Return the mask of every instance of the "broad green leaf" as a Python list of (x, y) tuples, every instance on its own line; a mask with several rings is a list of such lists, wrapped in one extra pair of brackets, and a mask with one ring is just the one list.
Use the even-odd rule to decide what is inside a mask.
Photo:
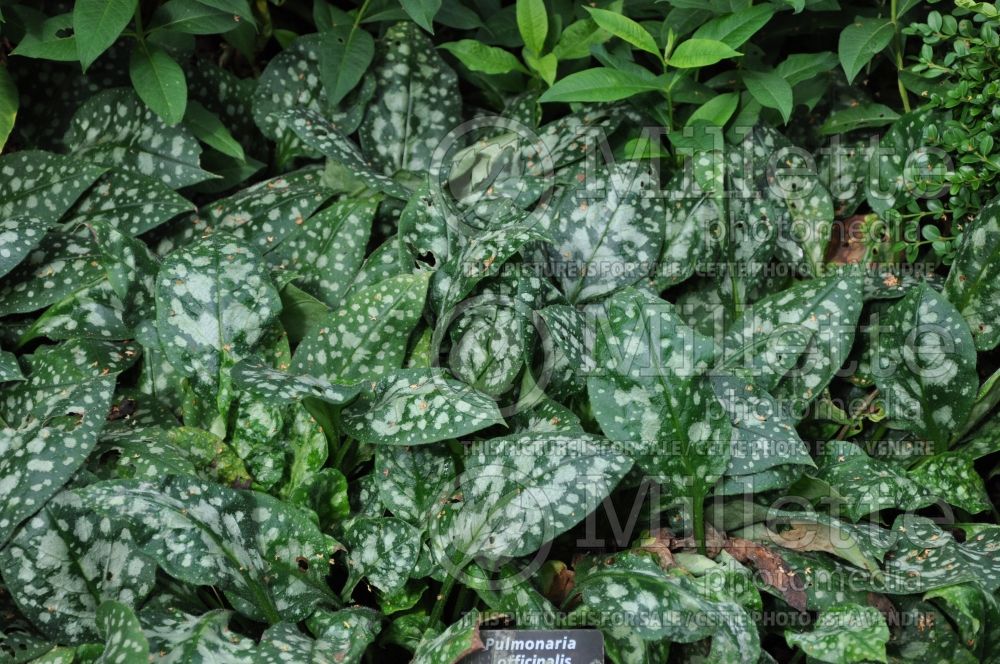
[(151, 659), (148, 640), (143, 633), (141, 625), (133, 610), (127, 604), (112, 600), (107, 600), (97, 609), (97, 625), (105, 640), (104, 650), (95, 664), (143, 664)]
[(1000, 198), (996, 198), (983, 206), (976, 220), (965, 230), (951, 269), (946, 280), (944, 292), (969, 324), (978, 351), (993, 350), (1000, 342), (1000, 242)]
[(268, 258), (300, 276), (295, 285), (333, 307), (340, 303), (361, 267), (376, 214), (381, 199), (378, 195), (361, 198), (346, 197), (304, 221)]
[[(65, 156), (40, 151), (26, 150), (8, 154), (0, 158), (0, 215), (5, 221), (25, 214), (44, 223), (52, 224), (59, 220), (82, 194), (107, 169)], [(9, 258), (0, 251), (0, 260)]]
[(68, 216), (66, 224), (88, 224), (98, 220), (106, 220), (126, 235), (137, 236), (181, 214), (194, 211), (195, 207), (192, 203), (156, 179), (132, 171), (115, 168), (105, 173), (79, 200)]
[(573, 73), (562, 78), (553, 85), (539, 98), (539, 102), (593, 102), (616, 101), (646, 92), (661, 90), (663, 86), (662, 81), (648, 73), (644, 75), (605, 67), (599, 67)]
[(599, 298), (636, 282), (648, 274), (659, 254), (664, 210), (659, 200), (649, 194), (656, 185), (651, 172), (637, 162), (623, 162), (604, 170), (581, 170), (573, 185), (566, 188), (554, 205), (552, 218), (543, 221), (552, 240), (550, 260), (557, 269), (556, 274), (566, 274), (559, 280), (569, 302), (584, 302)]
[(447, 50), (469, 69), (473, 71), (489, 74), (504, 74), (514, 71), (528, 73), (515, 55), (501, 48), (490, 46), (474, 39), (464, 39), (453, 42), (442, 43), (439, 47)]
[(151, 652), (166, 655), (163, 660), (178, 664), (196, 664), (207, 661), (233, 663), (254, 661), (258, 653), (254, 641), (239, 634), (229, 628), (228, 623), (233, 615), (232, 611), (217, 609), (198, 615), (191, 615), (173, 607), (151, 607), (140, 614)]
[(455, 462), (447, 450), (440, 446), (427, 445), (414, 447), (380, 446), (376, 451), (376, 482), (382, 502), (394, 515), (415, 525), (422, 525), (437, 501), (442, 497), (446, 489), (456, 476)]
[(429, 522), (432, 552), (439, 565), (460, 566), (474, 558), (482, 565), (533, 553), (543, 544), (575, 526), (611, 493), (631, 467), (631, 461), (602, 438), (587, 434), (565, 433), (524, 433), (477, 442), (469, 450), (465, 459), (465, 469), (451, 502), (441, 506)]
[(747, 308), (741, 318), (734, 322), (723, 343), (721, 366), (737, 374), (746, 377), (779, 400), (794, 399), (803, 404), (815, 399), (841, 367), (850, 349), (862, 305), (860, 277), (832, 275), (799, 283), (786, 290), (767, 297)]
[(66, 62), (78, 61), (78, 55), (75, 35), (72, 33), (73, 21), (73, 15), (69, 12), (49, 17), (39, 12), (38, 15), (25, 20), (25, 34), (12, 53), (24, 57)]
[[(0, 416), (6, 424), (0, 437), (0, 483), (5, 499), (0, 509), (0, 543), (6, 543), (19, 523), (39, 510), (70, 478), (83, 463), (93, 448), (108, 412), (118, 367), (105, 365), (108, 377), (101, 377), (90, 367), (82, 368), (75, 363), (99, 355), (99, 347), (93, 355), (86, 346), (67, 344), (33, 359), (28, 380), (6, 386), (0, 394)], [(94, 366), (103, 364), (97, 359)]]
[(184, 118), (187, 101), (187, 84), (183, 70), (167, 52), (153, 44), (140, 42), (132, 51), (129, 67), (129, 73), (135, 90), (144, 103), (161, 117), (168, 126), (176, 125)]
[(421, 27), (429, 33), (434, 34), (433, 21), (436, 15), (441, 8), (442, 0), (401, 0), (400, 3), (407, 14)]
[(395, 371), (386, 371), (387, 375), (362, 392), (358, 400), (343, 410), (341, 422), (345, 433), (363, 442), (382, 445), (419, 445), (460, 437), (504, 422), (492, 398), (463, 383), (447, 378), (439, 370), (407, 369)]
[(974, 342), (968, 326), (957, 310), (941, 295), (926, 283), (908, 293), (885, 314), (873, 344), (872, 368), (875, 381), (884, 397), (885, 408), (889, 418), (915, 431), (921, 438), (930, 440), (942, 452), (954, 434), (965, 423), (978, 391), (977, 358)]
[(267, 325), (280, 309), (280, 299), (265, 270), (262, 261), (250, 248), (223, 234), (216, 234), (176, 251), (165, 259), (157, 275), (156, 298), (157, 326), (164, 351), (172, 364), (186, 375), (216, 377), (223, 365), (246, 357), (255, 343), (260, 339)]
[(340, 164), (354, 177), (373, 190), (380, 191), (394, 198), (405, 200), (410, 199), (411, 193), (405, 186), (386, 176), (375, 171), (356, 146), (333, 125), (318, 115), (304, 110), (285, 113), (284, 126), (294, 132), (306, 145), (330, 159)]
[(364, 577), (377, 588), (389, 594), (400, 591), (410, 576), (417, 561), (420, 543), (420, 532), (413, 526), (399, 518), (370, 518), (362, 517), (351, 520), (345, 527), (343, 538), (348, 551), (347, 563), (349, 576), (342, 592), (343, 598), (348, 599), (359, 581)]
[(160, 180), (170, 188), (175, 190), (215, 177), (200, 168), (199, 161), (201, 149), (195, 137), (183, 126), (168, 127), (158, 115), (143, 105), (130, 89), (109, 89), (94, 95), (77, 110), (64, 140), (75, 158), (80, 158), (110, 167), (116, 166), (124, 170)]
[(472, 610), (439, 633), (432, 630), (427, 630), (417, 646), (410, 664), (452, 664), (466, 656), (485, 649), (479, 630), (480, 616), (478, 610)]
[(875, 128), (890, 125), (901, 117), (892, 109), (882, 104), (872, 102), (853, 107), (832, 111), (819, 130), (822, 135), (831, 135), (840, 134), (861, 129)]
[(726, 469), (729, 460), (731, 427), (729, 417), (720, 416), (721, 408), (711, 384), (705, 374), (715, 351), (710, 341), (682, 324), (670, 303), (629, 288), (607, 300), (607, 319), (598, 322), (598, 336), (594, 353), (597, 370), (587, 378), (588, 393), (595, 418), (606, 436), (626, 446), (640, 468), (666, 486), (672, 494), (701, 500)]
[(585, 7), (596, 24), (601, 28), (635, 47), (659, 57), (660, 51), (652, 35), (640, 24), (620, 13), (591, 7)]
[(937, 493), (933, 486), (905, 472), (894, 464), (870, 457), (858, 444), (841, 441), (828, 441), (822, 447), (822, 453), (819, 459), (820, 470), (814, 474), (836, 490), (838, 509), (843, 509), (846, 516), (856, 522), (868, 514), (884, 509), (916, 509), (935, 503)]
[(173, 31), (189, 34), (198, 35), (221, 34), (237, 28), (243, 18), (238, 14), (213, 7), (198, 0), (169, 0), (157, 8), (152, 17), (148, 30), (152, 35), (161, 30)]
[(6, 67), (1, 67), (0, 72), (0, 150), (2, 150), (15, 124), (19, 105), (19, 96), (17, 88)]
[(326, 582), (329, 558), (340, 546), (335, 540), (321, 533), (305, 514), (267, 495), (249, 491), (239, 491), (177, 475), (152, 482), (121, 480), (95, 483), (77, 492), (85, 508), (127, 524), (139, 549), (156, 560), (162, 569), (172, 576), (187, 583), (220, 587), (241, 613), (273, 623), (283, 619), (295, 621), (305, 618), (318, 602), (330, 600), (331, 592)]
[(536, 54), (541, 54), (548, 32), (548, 18), (546, 6), (543, 0), (516, 0), (516, 16), (518, 29), (525, 47)]
[(686, 122), (686, 126), (691, 126), (700, 120), (720, 127), (725, 125), (735, 112), (739, 102), (739, 95), (735, 93), (729, 93), (716, 96), (703, 104), (694, 111)]
[(790, 55), (783, 61), (776, 66), (775, 71), (784, 78), (790, 85), (795, 86), (800, 83), (811, 80), (837, 66), (837, 56), (831, 52), (826, 51), (817, 53), (799, 53)]
[(349, 383), (374, 379), (401, 366), (405, 357), (406, 341), (419, 320), (423, 311), (429, 277), (428, 273), (399, 275), (353, 293), (338, 309), (331, 312), (318, 326), (309, 330), (293, 356), (292, 368), (295, 372), (314, 376), (338, 383)]
[(770, 4), (763, 4), (742, 9), (731, 14), (725, 14), (714, 18), (703, 24), (693, 33), (692, 38), (716, 40), (724, 43), (734, 49), (738, 48), (766, 25), (777, 11), (777, 6)]
[(950, 504), (974, 515), (990, 508), (990, 502), (983, 479), (976, 470), (972, 459), (963, 454), (954, 452), (944, 452), (921, 461), (916, 467), (909, 471), (909, 476), (919, 485), (926, 488)]
[(743, 56), (724, 42), (713, 39), (691, 38), (678, 45), (670, 55), (668, 62), (669, 66), (680, 69), (684, 69), (706, 67), (717, 63), (725, 59)]
[(789, 646), (801, 648), (809, 657), (822, 662), (850, 664), (857, 662), (887, 662), (885, 647), (890, 635), (884, 616), (875, 608), (853, 604), (839, 604), (823, 611), (809, 632), (796, 632), (786, 629), (785, 636)]
[(777, 109), (787, 124), (793, 107), (793, 96), (791, 87), (785, 79), (775, 72), (769, 72), (748, 70), (742, 73), (742, 79), (748, 90), (755, 100), (765, 107)]
[(381, 616), (375, 611), (366, 607), (356, 606), (333, 612), (319, 611), (307, 620), (307, 625), (315, 638), (310, 638), (301, 632), (295, 624), (283, 623), (268, 628), (262, 635), (258, 654), (259, 661), (269, 664), (278, 664), (290, 662), (336, 662), (340, 664), (359, 664), (366, 649), (374, 640), (381, 628)]
[(361, 389), (360, 385), (346, 386), (336, 385), (310, 375), (293, 375), (265, 366), (252, 359), (247, 359), (234, 366), (230, 372), (234, 385), (273, 405), (281, 405), (298, 401), (304, 398), (313, 398), (333, 404), (342, 404), (352, 399)]
[(432, 165), (432, 153), (448, 133), (460, 124), (461, 116), (461, 98), (456, 75), (437, 52), (432, 41), (412, 23), (400, 23), (389, 28), (382, 41), (382, 53), (375, 66), (376, 90), (373, 103), (369, 106), (358, 133), (362, 147), (374, 169), (390, 176), (401, 170), (425, 171)]
[(839, 37), (838, 52), (841, 65), (850, 84), (859, 72), (870, 62), (872, 58), (888, 46), (895, 33), (895, 27), (889, 18), (863, 17), (856, 17), (852, 24), (843, 29)]
[(116, 41), (120, 34), (132, 19), (139, 0), (81, 0), (73, 4), (73, 28), (79, 60), (85, 70), (106, 50)]
[(336, 25), (329, 31), (324, 33), (319, 42), (321, 75), (327, 103), (335, 108), (360, 81), (374, 58), (375, 50), (375, 41), (366, 30), (348, 25)]
[(593, 20), (588, 18), (575, 21), (566, 26), (560, 34), (559, 39), (552, 51), (553, 55), (560, 61), (567, 61), (590, 57), (591, 53), (590, 48), (607, 41), (610, 37), (608, 33), (597, 26)]
[(240, 161), (245, 161), (246, 157), (243, 147), (233, 136), (218, 117), (197, 101), (189, 100), (186, 106), (184, 114), (184, 123), (199, 140), (219, 152)]
[(71, 490), (57, 495), (19, 530), (0, 554), (0, 567), (6, 586), (16, 598), (20, 609), (48, 636), (56, 641), (73, 643), (97, 639), (99, 608), (105, 600), (117, 600), (133, 606), (143, 601), (154, 587), (156, 563), (140, 552), (128, 528), (84, 509), (78, 496)]

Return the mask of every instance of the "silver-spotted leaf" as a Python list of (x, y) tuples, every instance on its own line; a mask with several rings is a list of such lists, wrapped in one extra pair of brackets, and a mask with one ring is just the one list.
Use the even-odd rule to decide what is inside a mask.
[(479, 630), (480, 616), (477, 610), (473, 610), (464, 615), (461, 619), (453, 623), (438, 634), (431, 630), (426, 631), (416, 648), (410, 664), (453, 664), (466, 656), (485, 649)]
[(456, 474), (455, 460), (444, 446), (426, 445), (416, 447), (382, 446), (377, 449), (375, 477), (379, 494), (384, 505), (396, 516), (416, 525), (422, 525), (437, 500), (443, 495), (450, 483), (454, 481)]
[(307, 625), (314, 638), (305, 635), (294, 625), (283, 623), (270, 628), (262, 635), (258, 657), (267, 664), (299, 664), (333, 662), (340, 664), (358, 664), (367, 648), (379, 633), (382, 619), (379, 613), (367, 607), (355, 606), (332, 612), (323, 610), (318, 611), (307, 620)]
[(965, 454), (954, 452), (946, 452), (924, 459), (908, 473), (912, 480), (947, 502), (973, 514), (989, 509), (991, 505), (983, 479), (977, 471), (971, 458)]
[(363, 578), (367, 578), (370, 584), (389, 595), (401, 590), (412, 573), (419, 554), (420, 540), (420, 531), (402, 519), (391, 517), (378, 518), (360, 517), (351, 520), (344, 529), (343, 539), (348, 551), (347, 563), (349, 576), (342, 592), (344, 599), (349, 598), (357, 583)]
[(349, 401), (361, 391), (361, 384), (345, 385), (338, 385), (310, 375), (294, 375), (264, 365), (253, 359), (247, 359), (234, 366), (231, 371), (231, 376), (235, 386), (252, 394), (257, 398), (271, 405), (281, 405), (298, 401), (304, 398), (314, 398), (332, 404), (339, 405)]
[(157, 179), (131, 170), (116, 168), (103, 175), (80, 199), (70, 213), (66, 223), (88, 223), (95, 220), (105, 220), (126, 235), (136, 236), (146, 232), (181, 214), (194, 211), (194, 205)]
[(12, 153), (0, 158), (0, 219), (6, 220), (16, 216), (23, 215), (51, 224), (59, 220), (82, 194), (106, 169), (101, 166), (67, 156), (40, 151), (27, 150)]
[(105, 640), (104, 649), (100, 656), (95, 660), (96, 664), (146, 664), (150, 658), (149, 644), (141, 625), (132, 608), (121, 602), (107, 599), (97, 610), (97, 625)]
[(982, 207), (978, 216), (965, 230), (945, 285), (945, 293), (969, 324), (977, 349), (981, 351), (990, 350), (1000, 343), (1000, 263), (1000, 198), (995, 198)]
[(161, 661), (171, 664), (199, 664), (207, 661), (234, 664), (255, 661), (258, 654), (254, 641), (231, 630), (228, 626), (234, 612), (219, 609), (198, 615), (192, 615), (172, 607), (164, 608), (152, 607), (141, 612), (140, 616), (151, 652), (159, 655)]
[(854, 604), (840, 604), (822, 611), (812, 630), (805, 632), (786, 631), (786, 640), (790, 646), (801, 648), (812, 659), (833, 664), (852, 664), (858, 662), (886, 662), (886, 644), (889, 639), (889, 630), (884, 617), (876, 608)]

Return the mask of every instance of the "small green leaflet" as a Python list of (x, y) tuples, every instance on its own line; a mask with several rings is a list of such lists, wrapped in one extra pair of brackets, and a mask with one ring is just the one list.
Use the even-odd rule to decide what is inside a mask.
[(106, 50), (117, 40), (120, 34), (132, 19), (138, 0), (80, 0), (73, 5), (73, 31), (80, 63), (85, 70)]
[(305, 398), (313, 398), (336, 405), (348, 402), (361, 391), (362, 387), (359, 383), (350, 386), (333, 384), (323, 379), (308, 375), (294, 375), (267, 366), (252, 358), (240, 362), (231, 369), (231, 377), (235, 386), (272, 405), (281, 405), (295, 402)]
[(725, 59), (742, 56), (742, 54), (736, 51), (725, 43), (714, 39), (696, 38), (691, 38), (678, 45), (668, 58), (667, 63), (671, 67), (682, 69), (706, 67)]
[(331, 312), (323, 321), (309, 330), (293, 356), (292, 368), (296, 373), (307, 374), (338, 383), (349, 383), (377, 378), (388, 371), (402, 366), (408, 337), (419, 320), (424, 307), (429, 273), (396, 276), (354, 293), (342, 304), (341, 308)]
[(129, 74), (136, 92), (146, 105), (154, 111), (169, 127), (178, 124), (184, 117), (187, 104), (187, 84), (184, 72), (180, 66), (167, 52), (157, 46), (141, 40), (132, 50), (129, 68)]
[(465, 457), (465, 471), (452, 498), (431, 517), (429, 526), (433, 553), (439, 564), (462, 566), (473, 559), (485, 562), (501, 561), (534, 552), (544, 543), (575, 526), (610, 494), (632, 466), (631, 460), (614, 450), (606, 439), (587, 434), (563, 433), (524, 433), (476, 442)]
[(376, 518), (360, 517), (350, 521), (345, 527), (343, 539), (348, 551), (349, 578), (342, 592), (344, 598), (348, 600), (357, 583), (363, 578), (367, 578), (370, 583), (387, 594), (395, 593), (401, 590), (413, 571), (419, 552), (420, 532), (413, 526), (399, 518)]
[(283, 618), (296, 621), (308, 615), (317, 602), (331, 599), (326, 580), (329, 557), (341, 547), (334, 539), (321, 533), (305, 514), (263, 493), (234, 490), (180, 475), (151, 482), (124, 480), (100, 482), (77, 491), (84, 507), (127, 524), (139, 549), (156, 560), (165, 572), (187, 583), (218, 586), (240, 612), (273, 623)]
[(344, 98), (360, 81), (371, 63), (375, 53), (375, 42), (370, 33), (358, 25), (333, 25), (331, 30), (323, 32), (319, 41), (320, 59), (320, 69), (324, 92), (330, 105), (336, 107)]
[[(41, 151), (28, 150), (11, 153), (0, 158), (0, 215), (4, 221), (24, 215), (51, 225), (60, 219), (83, 193), (106, 169), (102, 167), (69, 157)], [(9, 257), (0, 249), (0, 259), (8, 261)], [(4, 238), (0, 247), (6, 248), (8, 240)]]
[(295, 281), (301, 289), (313, 295), (332, 307), (340, 303), (362, 265), (372, 226), (381, 197), (371, 196), (361, 198), (345, 197), (304, 222), (267, 258), (302, 276)]
[(163, 184), (157, 179), (145, 176), (135, 172), (116, 168), (103, 175), (79, 200), (68, 216), (66, 224), (88, 223), (100, 219), (108, 221), (123, 233), (133, 236), (138, 236), (181, 214), (195, 211), (192, 203)]
[(765, 72), (748, 70), (742, 74), (742, 79), (748, 90), (755, 100), (765, 107), (777, 109), (780, 113), (785, 123), (789, 120), (793, 107), (793, 95), (792, 88), (785, 79), (775, 72)]
[(1000, 259), (1000, 196), (983, 206), (977, 218), (966, 230), (945, 284), (945, 293), (969, 324), (978, 351), (993, 350), (1000, 341)]
[(583, 302), (601, 297), (620, 288), (631, 285), (649, 273), (659, 253), (663, 226), (664, 208), (649, 192), (656, 186), (649, 171), (640, 166), (640, 162), (625, 162), (595, 173), (581, 170), (573, 187), (567, 188), (555, 208), (555, 214), (547, 229), (552, 239), (552, 262), (567, 268), (556, 273), (570, 275), (561, 279), (564, 292), (571, 302)]
[(217, 376), (224, 359), (238, 361), (247, 355), (281, 307), (277, 291), (271, 283), (261, 260), (252, 250), (236, 240), (221, 233), (200, 240), (173, 253), (164, 260), (157, 277), (156, 295), (157, 327), (164, 351), (172, 364), (186, 375)]
[(163, 184), (175, 190), (213, 178), (212, 174), (201, 169), (199, 159), (201, 148), (194, 136), (182, 125), (171, 127), (144, 105), (130, 89), (109, 89), (95, 95), (85, 102), (75, 113), (64, 141), (75, 156), (110, 167), (116, 167), (160, 180)]
[(149, 643), (133, 610), (126, 604), (111, 599), (101, 604), (97, 611), (97, 626), (105, 640), (104, 650), (100, 657), (96, 659), (96, 664), (143, 664), (149, 661), (150, 657)]
[(461, 102), (456, 75), (444, 62), (429, 38), (412, 23), (399, 23), (389, 28), (382, 41), (382, 54), (375, 67), (377, 86), (373, 104), (368, 109), (359, 131), (362, 147), (376, 170), (391, 176), (400, 170), (425, 171), (431, 166), (432, 152), (447, 134), (460, 123)]
[(457, 58), (461, 63), (471, 70), (488, 74), (504, 74), (514, 71), (526, 72), (525, 68), (513, 54), (501, 48), (490, 46), (473, 39), (464, 39), (456, 41), (440, 44), (438, 48), (444, 48)]
[(156, 563), (139, 551), (128, 528), (84, 509), (78, 496), (73, 492), (63, 492), (56, 496), (21, 528), (0, 554), (0, 568), (6, 585), (17, 597), (20, 610), (48, 636), (56, 641), (72, 643), (96, 639), (98, 631), (98, 608), (104, 600), (118, 600), (132, 606), (142, 601), (154, 587)]
[(803, 632), (785, 631), (786, 640), (790, 646), (801, 648), (812, 659), (833, 664), (851, 664), (859, 662), (886, 662), (886, 644), (889, 639), (889, 631), (884, 617), (876, 608), (854, 604), (839, 604), (821, 612), (811, 631)]
[(442, 497), (456, 475), (455, 461), (445, 447), (437, 445), (425, 445), (416, 447), (380, 446), (376, 451), (375, 478), (381, 501), (394, 515), (416, 525), (422, 525), (437, 501)]
[(889, 18), (863, 17), (856, 17), (853, 23), (845, 28), (840, 35), (838, 47), (839, 60), (850, 84), (857, 75), (872, 59), (876, 55), (889, 45), (895, 33), (895, 26)]
[(504, 421), (493, 399), (460, 382), (445, 377), (441, 370), (425, 369), (408, 369), (390, 372), (362, 393), (358, 400), (343, 410), (342, 425), (345, 433), (363, 442), (384, 445), (420, 445), (463, 436)]

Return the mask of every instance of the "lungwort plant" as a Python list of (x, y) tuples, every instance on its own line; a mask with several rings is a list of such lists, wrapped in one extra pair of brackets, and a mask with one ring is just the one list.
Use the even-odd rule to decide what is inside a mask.
[(456, 662), (485, 649), (492, 628), (544, 630), (599, 630), (607, 662), (996, 662), (1000, 646), (1000, 208), (997, 148), (1000, 9), (994, 3), (819, 0), (516, 0), (89, 0), (0, 3), (0, 662)]

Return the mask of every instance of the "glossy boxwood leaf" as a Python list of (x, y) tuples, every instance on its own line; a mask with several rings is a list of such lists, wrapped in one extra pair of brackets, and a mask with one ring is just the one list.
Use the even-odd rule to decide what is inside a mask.
[(889, 639), (889, 630), (884, 617), (876, 608), (854, 604), (840, 604), (822, 611), (812, 630), (805, 632), (785, 631), (786, 640), (790, 646), (799, 647), (813, 659), (836, 664), (873, 661), (886, 662), (886, 644)]
[(654, 185), (651, 173), (638, 166), (638, 162), (626, 162), (596, 173), (580, 171), (575, 184), (564, 191), (555, 208), (553, 218), (546, 226), (552, 241), (552, 261), (557, 267), (556, 273), (570, 275), (561, 279), (563, 289), (570, 302), (583, 302), (601, 297), (634, 283), (649, 273), (659, 253), (662, 234), (664, 210), (658, 199), (649, 194)]
[(978, 351), (984, 351), (994, 349), (1000, 341), (1000, 309), (997, 304), (1000, 299), (1000, 239), (1000, 198), (996, 198), (982, 207), (977, 218), (965, 232), (945, 285), (945, 293), (969, 324)]
[(728, 466), (731, 429), (730, 419), (722, 413), (711, 384), (705, 374), (715, 352), (711, 342), (681, 323), (672, 304), (629, 288), (607, 300), (607, 320), (598, 322), (595, 373), (587, 378), (588, 393), (596, 419), (605, 435), (627, 446), (640, 468), (668, 487), (671, 493), (702, 499)]
[(218, 586), (241, 612), (248, 616), (274, 623), (281, 619), (296, 620), (306, 617), (317, 603), (331, 598), (325, 579), (330, 555), (341, 546), (329, 536), (322, 534), (302, 512), (262, 493), (234, 490), (179, 475), (154, 481), (116, 480), (97, 483), (77, 491), (84, 507), (128, 524), (139, 549), (153, 558), (168, 574), (188, 583)]
[(419, 553), (420, 533), (415, 527), (400, 519), (391, 517), (381, 518), (360, 517), (351, 520), (345, 527), (343, 537), (348, 553), (347, 561), (349, 576), (342, 593), (345, 598), (349, 597), (357, 583), (364, 577), (373, 585), (389, 595), (401, 590), (412, 572)]
[(465, 384), (446, 377), (439, 369), (406, 369), (391, 372), (362, 392), (358, 400), (343, 410), (342, 423), (345, 433), (363, 442), (382, 445), (419, 445), (460, 437), (504, 421), (493, 399)]
[(132, 607), (143, 601), (154, 587), (156, 563), (139, 551), (128, 528), (86, 510), (75, 492), (69, 491), (58, 494), (21, 528), (0, 554), (0, 573), (22, 612), (27, 616), (49, 637), (59, 642), (75, 643), (94, 639), (98, 636), (99, 608), (105, 600), (118, 600)]
[(376, 170), (390, 176), (401, 170), (422, 171), (430, 168), (432, 152), (448, 132), (460, 123), (461, 96), (458, 92), (457, 77), (437, 52), (431, 40), (412, 23), (398, 23), (389, 28), (382, 39), (375, 67), (376, 87), (374, 101), (368, 108), (359, 131), (362, 147)]
[(186, 375), (216, 376), (225, 361), (238, 361), (247, 355), (281, 307), (279, 296), (264, 269), (262, 261), (255, 252), (237, 240), (220, 233), (200, 240), (169, 255), (164, 261), (157, 276), (156, 294), (157, 328), (166, 355), (173, 365)]
[(455, 462), (448, 450), (438, 444), (412, 447), (380, 446), (376, 452), (375, 476), (378, 490), (382, 502), (394, 515), (415, 525), (422, 525), (436, 502), (456, 476)]
[(428, 273), (396, 276), (354, 293), (315, 327), (309, 330), (293, 355), (292, 369), (298, 373), (307, 374), (338, 383), (348, 383), (374, 379), (402, 365), (405, 353), (406, 341), (422, 314), (429, 277)]
[(976, 397), (978, 386), (975, 345), (967, 324), (960, 314), (943, 296), (925, 284), (910, 292), (890, 308), (884, 318), (874, 353), (873, 366), (876, 384), (884, 395), (885, 408), (889, 417), (910, 427), (923, 438), (931, 440), (939, 450), (943, 450), (953, 435), (964, 424)]
[(587, 434), (565, 433), (523, 433), (479, 442), (471, 447), (465, 459), (465, 471), (459, 479), (458, 491), (430, 520), (431, 547), (435, 558), (442, 565), (447, 561), (460, 567), (474, 558), (481, 563), (490, 563), (532, 553), (543, 544), (576, 525), (611, 493), (632, 466), (631, 460), (613, 449), (606, 439)]

